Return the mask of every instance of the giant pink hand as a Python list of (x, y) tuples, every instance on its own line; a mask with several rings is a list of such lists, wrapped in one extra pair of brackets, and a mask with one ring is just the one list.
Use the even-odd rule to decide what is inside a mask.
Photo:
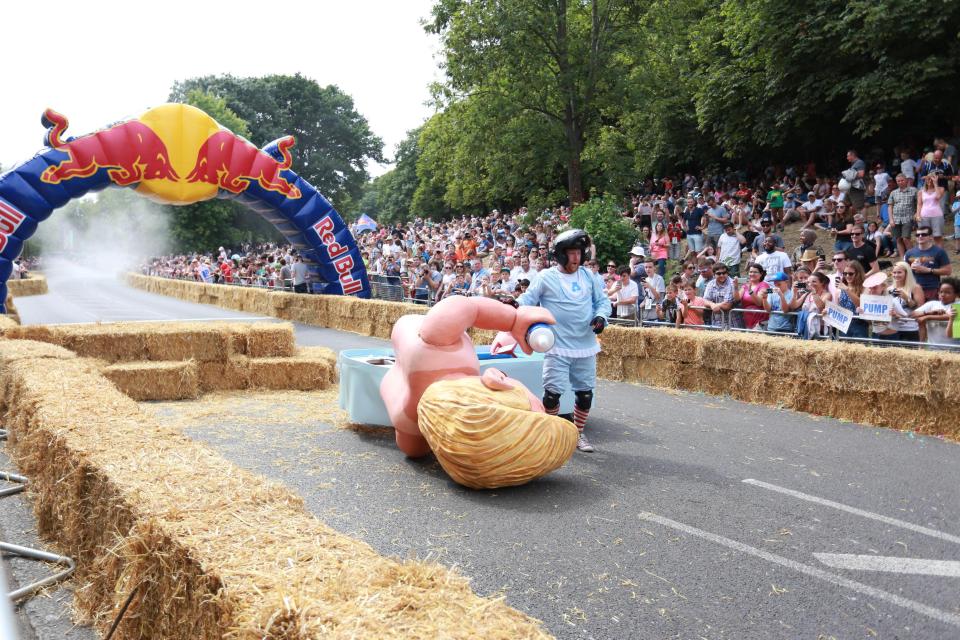
[(490, 346), (490, 353), (494, 355), (510, 353), (512, 355), (518, 344), (517, 342), (508, 331), (500, 331), (495, 337)]

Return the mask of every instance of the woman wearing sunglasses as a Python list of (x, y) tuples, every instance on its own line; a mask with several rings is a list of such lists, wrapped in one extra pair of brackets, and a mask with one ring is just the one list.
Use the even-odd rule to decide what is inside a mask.
[[(839, 292), (838, 305), (856, 314), (857, 309), (860, 305), (860, 298), (864, 292), (864, 270), (860, 263), (850, 259), (844, 266), (841, 279), (837, 285)], [(858, 318), (853, 318), (845, 336), (855, 338), (868, 338), (868, 326), (867, 322)]]

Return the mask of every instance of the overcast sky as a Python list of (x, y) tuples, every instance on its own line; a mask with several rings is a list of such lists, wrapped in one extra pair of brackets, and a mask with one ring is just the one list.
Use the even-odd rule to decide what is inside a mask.
[[(354, 99), (355, 107), (385, 143), (385, 153), (389, 158), (406, 133), (430, 116), (428, 83), (440, 79), (438, 39), (425, 33), (418, 22), (430, 14), (431, 0), (319, 0), (299, 2), (272, 0), (222, 2), (167, 0), (155, 4), (138, 2), (45, 0), (5, 3), (2, 12), (0, 102), (0, 164), (7, 169), (32, 157), (42, 146), (44, 131), (39, 121), (44, 108), (53, 107), (71, 120), (67, 135), (82, 135), (165, 102), (174, 81), (191, 77), (227, 73), (239, 76), (300, 73), (324, 86), (333, 83)], [(373, 165), (368, 168), (375, 176), (389, 168)]]

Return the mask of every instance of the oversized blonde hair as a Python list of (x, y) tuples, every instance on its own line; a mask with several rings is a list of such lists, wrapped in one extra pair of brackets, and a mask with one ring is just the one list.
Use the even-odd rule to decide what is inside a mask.
[(418, 403), (418, 423), (421, 431), (445, 471), (457, 482), (468, 487), (478, 489), (519, 485), (544, 475), (562, 466), (572, 455), (576, 447), (577, 431), (573, 424), (564, 419), (531, 410), (530, 400), (525, 389), (492, 390), (483, 385), (479, 377), (465, 377), (460, 379), (439, 381), (429, 386)]

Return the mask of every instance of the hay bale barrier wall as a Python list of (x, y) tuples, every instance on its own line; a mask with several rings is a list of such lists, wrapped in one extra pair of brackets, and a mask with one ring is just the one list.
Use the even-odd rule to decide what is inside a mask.
[(54, 326), (35, 325), (23, 326), (9, 321), (0, 325), (0, 335), (8, 339), (37, 341), (57, 345), (101, 364), (101, 372), (122, 391), (136, 400), (176, 400), (197, 398), (200, 393), (224, 390), (263, 389), (320, 390), (336, 383), (336, 356), (331, 350), (320, 347), (298, 349), (295, 345), (293, 326), (289, 323), (198, 322), (190, 323), (127, 323)]
[(43, 275), (32, 274), (29, 278), (17, 279), (11, 279), (7, 281), (7, 285), (8, 293), (14, 297), (19, 297), (39, 295), (48, 293), (47, 279)]
[(413, 561), (401, 562), (380, 556), (369, 546), (330, 529), (307, 512), (299, 498), (283, 486), (242, 470), (174, 429), (160, 425), (102, 376), (95, 365), (54, 344), (0, 339), (0, 418), (10, 431), (9, 452), (30, 483), (41, 535), (77, 561), (75, 603), (81, 615), (105, 632), (129, 594), (136, 592), (114, 638), (178, 640), (348, 638), (548, 638), (538, 622), (494, 599), (481, 598), (471, 591), (467, 579), (439, 565)]
[[(598, 361), (598, 375), (608, 379), (729, 396), (745, 401), (793, 409), (857, 422), (946, 436), (960, 441), (960, 354), (890, 348), (879, 351), (876, 347), (830, 342), (801, 341), (757, 334), (667, 329), (635, 329), (610, 326), (602, 336), (603, 350)], [(178, 298), (388, 339), (394, 322), (403, 314), (427, 312), (424, 306), (352, 298), (272, 292), (268, 290), (206, 284), (129, 274), (128, 283), (143, 290)], [(475, 341), (490, 341), (492, 332), (471, 331)]]

